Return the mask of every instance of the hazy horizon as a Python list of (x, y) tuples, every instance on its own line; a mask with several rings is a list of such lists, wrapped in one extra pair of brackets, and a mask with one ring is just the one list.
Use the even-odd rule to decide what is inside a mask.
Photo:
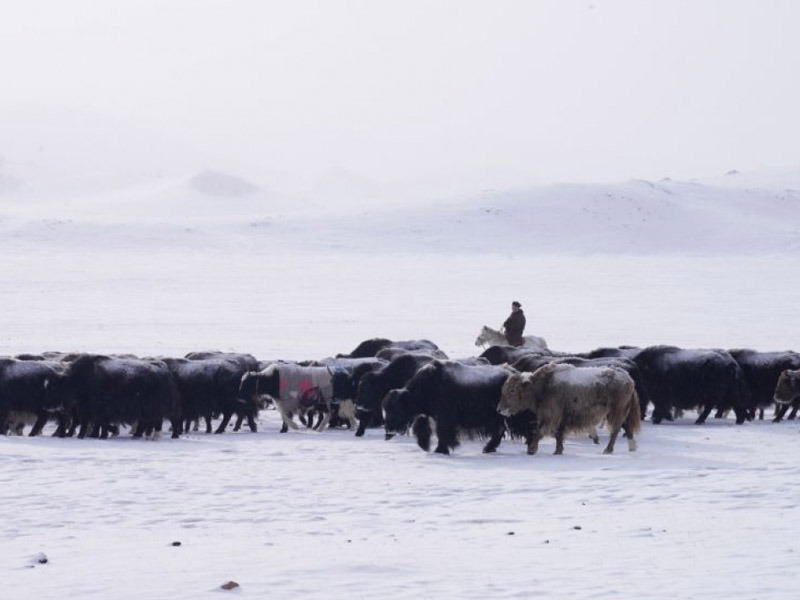
[(708, 177), (734, 169), (743, 171), (800, 165), (800, 121), (794, 116), (800, 68), (800, 40), (793, 32), (800, 6), (790, 1), (758, 2), (515, 1), (295, 2), (148, 1), (104, 3), (38, 0), (4, 8), (0, 28), (0, 63), (4, 92), (0, 100), (0, 178), (85, 182), (145, 178), (211, 170), (230, 173), (282, 191), (357, 189), (461, 190), (549, 183)]

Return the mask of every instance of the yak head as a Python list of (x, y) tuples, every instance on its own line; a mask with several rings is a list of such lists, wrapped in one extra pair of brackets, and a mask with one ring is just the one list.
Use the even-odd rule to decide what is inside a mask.
[(356, 407), (358, 411), (370, 412), (372, 410), (377, 410), (380, 404), (381, 399), (380, 394), (380, 380), (374, 372), (368, 372), (363, 375), (360, 380), (356, 392)]
[(279, 393), (279, 373), (276, 366), (272, 365), (260, 372), (246, 372), (241, 378), (237, 398), (240, 403), (259, 405), (264, 404), (267, 397), (276, 398)]
[(503, 386), (500, 400), (497, 407), (497, 411), (504, 416), (509, 417), (532, 408), (532, 388), (531, 373), (514, 373), (509, 376)]
[(406, 389), (395, 389), (389, 391), (383, 400), (383, 408), (385, 416), (385, 424), (386, 440), (391, 439), (395, 434), (407, 432), (415, 415), (411, 409), (409, 393)]
[(779, 404), (789, 404), (793, 402), (796, 397), (800, 396), (800, 370), (784, 370), (779, 377), (774, 394), (774, 400)]

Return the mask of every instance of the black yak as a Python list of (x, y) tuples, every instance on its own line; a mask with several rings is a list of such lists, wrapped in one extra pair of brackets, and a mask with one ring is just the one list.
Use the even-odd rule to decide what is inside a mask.
[[(429, 450), (431, 435), (429, 418), (435, 422), (438, 442), (434, 452), (447, 454), (458, 446), (460, 433), (489, 439), (482, 451), (486, 453), (494, 452), (499, 445), (506, 430), (506, 420), (496, 411), (503, 385), (512, 371), (503, 367), (491, 366), (470, 366), (450, 361), (433, 361), (420, 369), (402, 389), (391, 390), (385, 398), (384, 405), (386, 415), (385, 428), (388, 437), (407, 431), (412, 424), (418, 445), (425, 450)], [(508, 427), (513, 437), (525, 437), (528, 442), (532, 433), (530, 414), (524, 414), (508, 421)]]
[(737, 424), (743, 423), (748, 417), (746, 409), (748, 390), (741, 367), (728, 352), (720, 350), (686, 350), (671, 346), (650, 346), (638, 352), (634, 359), (644, 379), (644, 384), (654, 405), (652, 422), (658, 424), (663, 418), (672, 419), (673, 410), (697, 409), (701, 412), (695, 423), (702, 424), (714, 408), (733, 408)]

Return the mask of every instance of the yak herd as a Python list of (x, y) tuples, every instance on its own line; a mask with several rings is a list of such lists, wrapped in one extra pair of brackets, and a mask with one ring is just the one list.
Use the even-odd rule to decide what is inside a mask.
[(636, 449), (635, 435), (648, 415), (653, 424), (682, 417), (683, 411), (696, 410), (701, 425), (713, 411), (717, 419), (732, 414), (737, 424), (763, 417), (766, 408), (774, 406), (774, 420), (793, 419), (800, 405), (800, 354), (793, 352), (760, 352), (752, 350), (686, 349), (670, 346), (603, 348), (583, 353), (554, 352), (541, 347), (492, 346), (476, 357), (451, 361), (435, 344), (427, 340), (399, 341), (376, 338), (364, 341), (350, 353), (312, 362), (260, 361), (248, 354), (197, 351), (182, 358), (142, 358), (131, 355), (68, 354), (56, 352), (0, 358), (0, 432), (39, 435), (49, 420), (55, 422), (54, 436), (108, 438), (128, 426), (133, 437), (157, 437), (167, 421), (173, 438), (204, 426), (206, 433), (223, 433), (232, 425), (236, 432), (245, 422), (254, 433), (259, 411), (274, 406), (282, 418), (282, 432), (299, 427), (295, 420), (321, 431), (327, 427), (347, 427), (362, 437), (366, 429), (382, 427), (387, 438), (412, 431), (420, 447), (428, 451), (435, 436), (435, 452), (448, 454), (464, 436), (486, 439), (484, 452), (494, 452), (504, 437), (524, 440), (529, 454), (535, 454), (542, 436), (555, 436), (557, 454), (562, 453), (566, 434), (586, 432), (598, 443), (596, 427), (605, 424), (610, 438), (604, 452), (611, 453), (621, 430), (631, 451)]

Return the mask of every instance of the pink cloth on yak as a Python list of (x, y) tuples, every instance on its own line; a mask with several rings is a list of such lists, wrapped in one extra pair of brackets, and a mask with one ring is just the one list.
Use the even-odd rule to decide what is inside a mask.
[(302, 403), (306, 400), (317, 396), (317, 391), (323, 401), (330, 401), (333, 396), (332, 374), (327, 367), (305, 367), (293, 365), (281, 365), (279, 369), (279, 396), (282, 401), (297, 401)]

